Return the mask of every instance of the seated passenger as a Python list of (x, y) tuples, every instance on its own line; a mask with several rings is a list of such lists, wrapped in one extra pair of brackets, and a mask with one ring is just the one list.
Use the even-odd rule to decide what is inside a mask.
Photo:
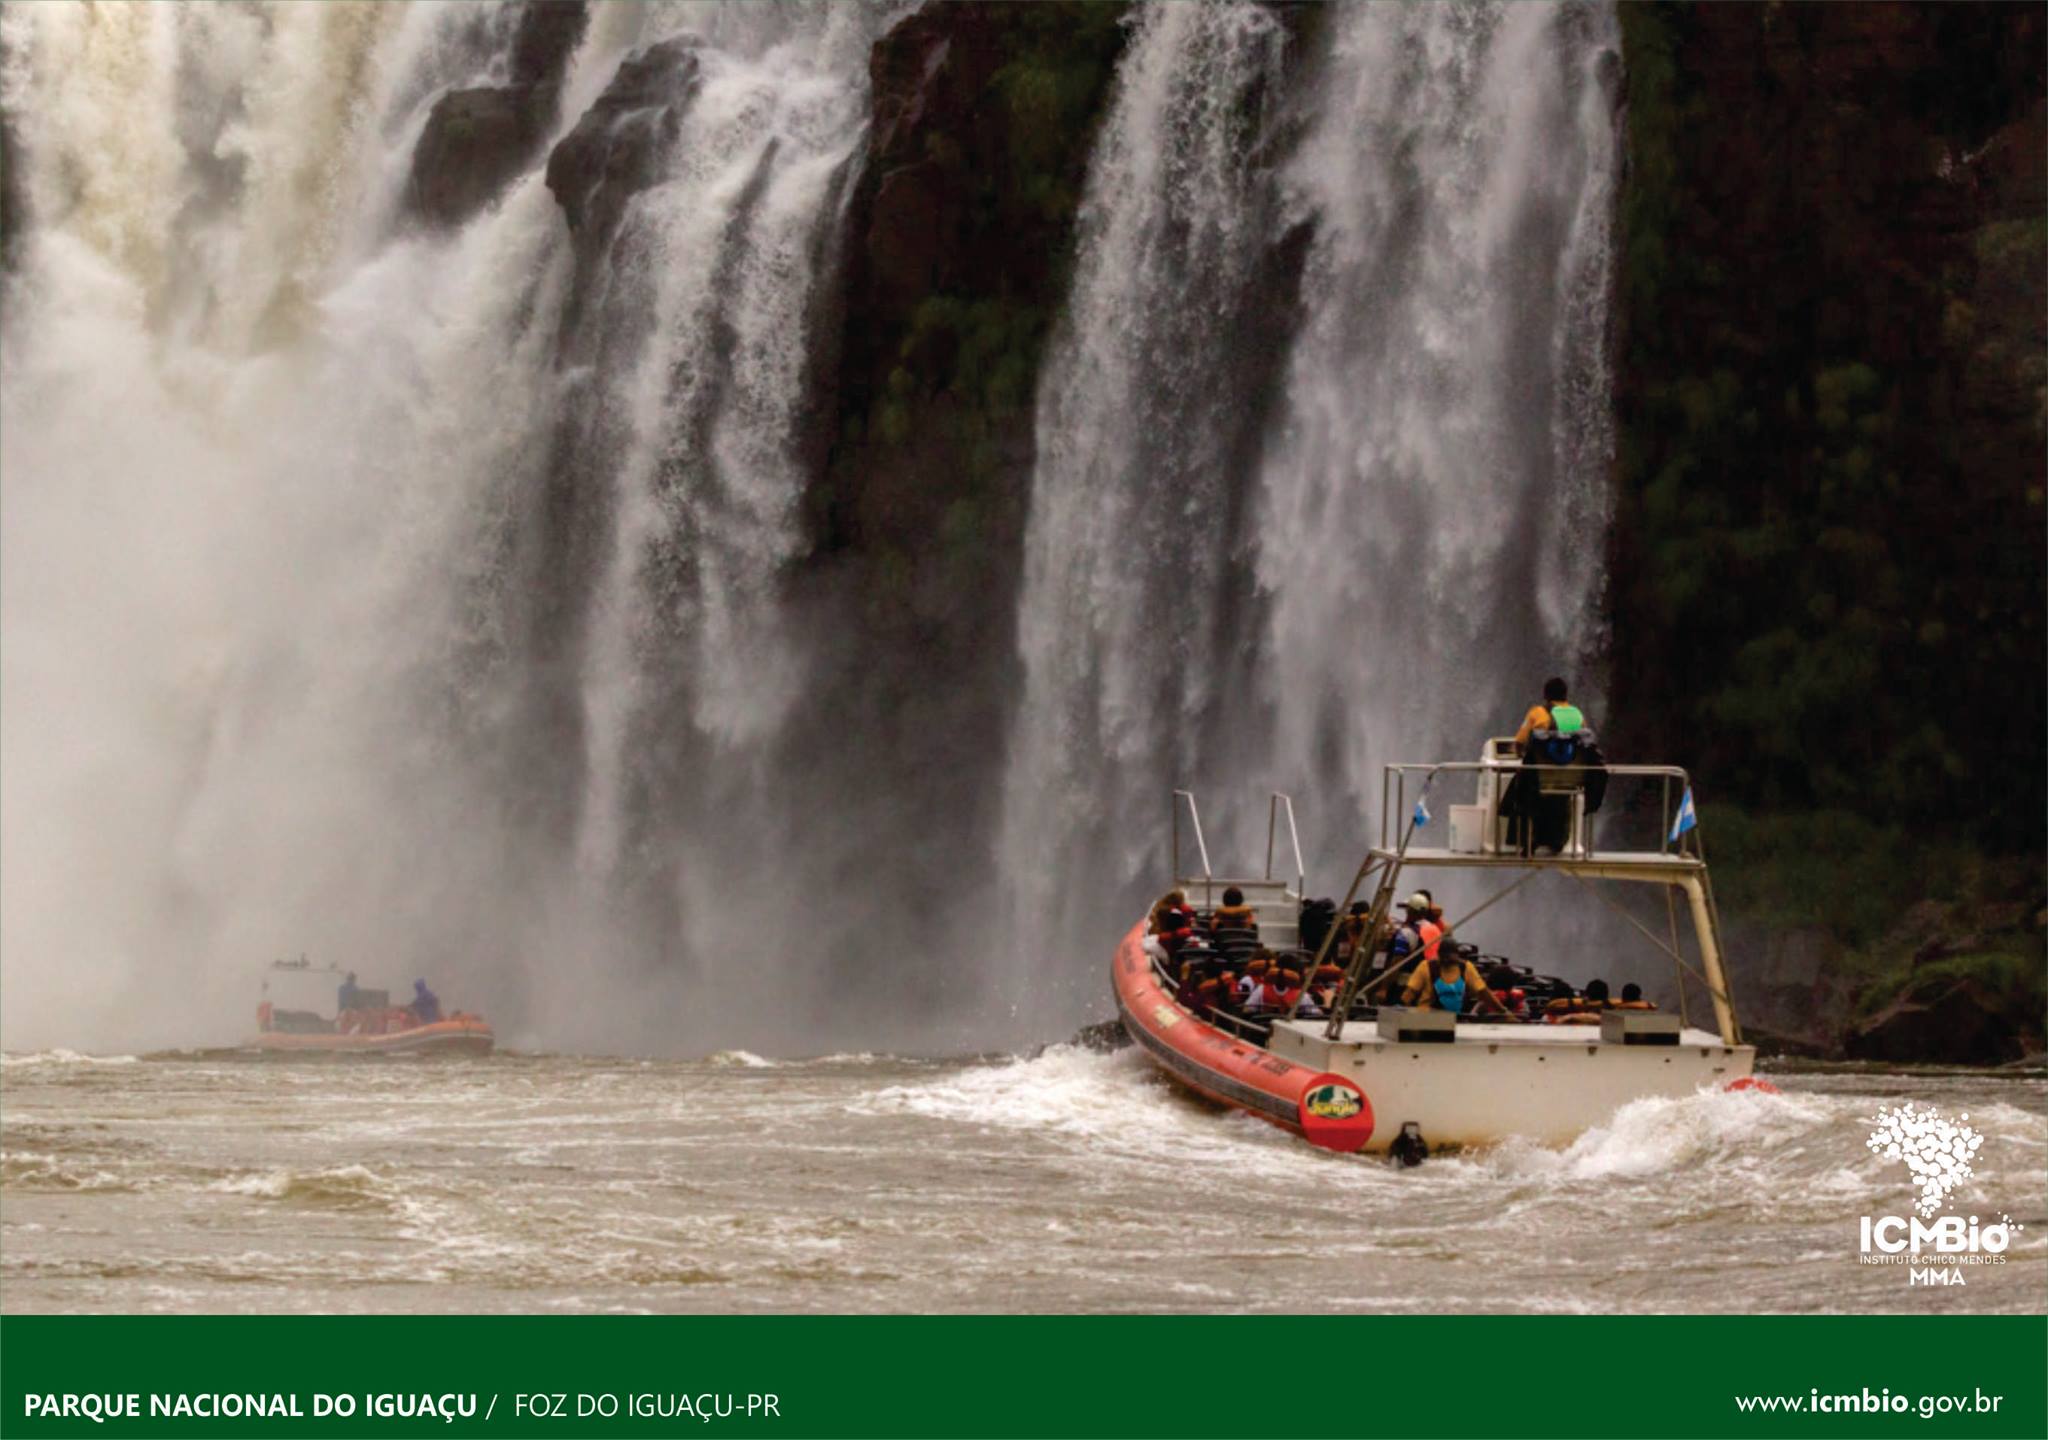
[(1567, 1024), (1599, 1024), (1599, 1013), (1610, 1006), (1609, 989), (1604, 979), (1597, 978), (1588, 982), (1582, 994), (1553, 1000), (1545, 1008), (1544, 1019), (1546, 1023)]
[(1640, 985), (1631, 982), (1624, 985), (1620, 999), (1612, 1008), (1642, 1010), (1656, 1010), (1656, 1005), (1644, 998)]
[(1294, 969), (1280, 969), (1277, 975), (1277, 980), (1269, 985), (1269, 993), (1275, 994), (1276, 1008), (1283, 1011), (1291, 1010), (1302, 997), (1302, 976)]
[(1228, 930), (1257, 932), (1256, 916), (1253, 908), (1245, 904), (1242, 891), (1236, 887), (1229, 887), (1224, 891), (1221, 904), (1212, 912), (1211, 929), (1219, 934)]
[(1163, 901), (1161, 907), (1155, 909), (1153, 920), (1153, 936), (1170, 961), (1178, 957), (1181, 951), (1195, 940), (1192, 912), (1165, 905)]
[(1264, 982), (1271, 960), (1263, 951), (1251, 957), (1246, 963), (1244, 976), (1238, 981), (1237, 992), (1240, 1004), (1249, 1009), (1257, 1002), (1257, 995)]
[(1195, 974), (1192, 962), (1182, 961), (1178, 968), (1179, 980), (1174, 996), (1175, 1002), (1185, 1008), (1192, 1010), (1196, 1009), (1199, 1003), (1199, 993), (1201, 978)]
[(1192, 925), (1193, 914), (1186, 900), (1185, 892), (1178, 888), (1168, 892), (1157, 901), (1152, 909), (1148, 926), (1150, 933), (1159, 934), (1180, 928), (1179, 920), (1185, 915), (1187, 925)]
[(1442, 1009), (1457, 1014), (1464, 1010), (1468, 1002), (1482, 1002), (1505, 1014), (1505, 1008), (1499, 998), (1492, 992), (1471, 962), (1458, 955), (1442, 956), (1431, 953), (1410, 977), (1402, 994), (1402, 1004), (1413, 1007)]

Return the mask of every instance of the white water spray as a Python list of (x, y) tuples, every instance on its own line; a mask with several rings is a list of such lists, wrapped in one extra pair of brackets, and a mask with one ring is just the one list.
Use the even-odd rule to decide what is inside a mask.
[[(648, 978), (618, 885), (683, 887), (673, 846), (654, 855), (618, 818), (670, 798), (636, 769), (635, 743), (651, 731), (685, 730), (716, 752), (773, 732), (795, 681), (772, 624), (773, 575), (793, 549), (798, 475), (787, 438), (805, 387), (809, 313), (864, 122), (867, 48), (887, 10), (841, 7), (599, 7), (564, 76), (557, 139), (598, 99), (629, 50), (685, 35), (703, 64), (679, 139), (621, 224), (633, 254), (600, 257), (602, 309), (639, 312), (632, 340), (580, 352), (567, 330), (579, 260), (537, 154), (496, 201), (451, 232), (425, 230), (402, 213), (412, 154), (435, 101), (450, 88), (503, 82), (517, 6), (7, 6), (5, 108), (23, 159), (28, 210), (4, 331), (5, 871), (0, 900), (6, 1042), (189, 1043), (239, 1034), (262, 962), (304, 949), (396, 983), (431, 972), (444, 993), (535, 1024), (552, 1041), (677, 1046), (687, 974)], [(591, 572), (550, 574), (545, 495), (569, 434), (599, 435), (610, 448), (578, 456)], [(571, 732), (534, 728), (536, 687), (577, 696), (583, 722)], [(674, 696), (645, 677), (680, 670), (697, 682), (687, 708), (654, 713)], [(544, 798), (568, 788), (568, 825)], [(539, 636), (576, 634), (543, 656)]]

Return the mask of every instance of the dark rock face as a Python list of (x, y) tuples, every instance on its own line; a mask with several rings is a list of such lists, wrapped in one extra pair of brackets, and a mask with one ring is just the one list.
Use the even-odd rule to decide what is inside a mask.
[(681, 119), (696, 90), (701, 62), (691, 37), (678, 37), (638, 51), (623, 61), (606, 90), (548, 156), (545, 181), (561, 206), (581, 253), (589, 246), (602, 247), (615, 231), (629, 199), (659, 178), (661, 164), (679, 132)]
[(585, 0), (526, 0), (513, 41), (510, 71), (513, 86), (557, 86), (562, 82), (569, 61), (588, 28), (588, 12)]
[(1942, 976), (1915, 983), (1848, 1035), (1844, 1048), (1849, 1058), (1894, 1063), (2000, 1064), (2020, 1060), (2042, 1048), (2041, 1016), (2016, 1003), (2019, 997), (2002, 993), (1969, 976)]
[(416, 148), (407, 194), (409, 211), (432, 225), (456, 227), (497, 198), (532, 162), (558, 115), (561, 82), (567, 63), (587, 27), (587, 10), (581, 0), (528, 0), (513, 41), (509, 84), (451, 91), (436, 102)]

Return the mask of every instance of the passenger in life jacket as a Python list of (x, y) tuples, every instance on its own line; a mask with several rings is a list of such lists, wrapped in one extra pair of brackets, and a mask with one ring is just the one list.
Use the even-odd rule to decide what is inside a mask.
[(428, 988), (424, 979), (415, 979), (415, 998), (409, 1007), (419, 1024), (424, 1025), (438, 1023), (442, 1018), (440, 1003), (437, 996)]
[(1612, 1009), (1656, 1010), (1656, 1005), (1644, 998), (1640, 985), (1631, 982), (1624, 985), (1621, 995), (1621, 999), (1613, 1004)]
[[(1582, 712), (1568, 701), (1568, 684), (1560, 677), (1553, 677), (1544, 682), (1542, 703), (1532, 706), (1526, 714), (1514, 738), (1518, 753), (1538, 763), (1569, 764), (1576, 758), (1577, 742), (1569, 739), (1586, 728), (1586, 721)], [(1554, 751), (1544, 748), (1552, 738), (1560, 742)], [(1565, 758), (1550, 758), (1552, 754), (1562, 754)]]
[(1194, 919), (1192, 911), (1186, 908), (1179, 891), (1172, 891), (1155, 906), (1151, 919), (1151, 933), (1170, 960), (1177, 957), (1180, 951), (1194, 939)]
[(1441, 907), (1436, 906), (1431, 891), (1423, 889), (1415, 892), (1410, 898), (1412, 902), (1419, 901), (1422, 908), (1421, 918), (1426, 919), (1440, 928), (1445, 928), (1444, 914)]
[(1267, 991), (1274, 1009), (1280, 1011), (1290, 1011), (1302, 996), (1301, 975), (1293, 969), (1280, 969), (1269, 983)]
[(1312, 973), (1306, 991), (1295, 1014), (1302, 1018), (1325, 1018), (1336, 1000), (1344, 972), (1339, 966), (1325, 962)]
[(1222, 902), (1212, 914), (1211, 929), (1219, 935), (1226, 930), (1236, 930), (1256, 932), (1257, 925), (1255, 911), (1245, 903), (1242, 891), (1236, 887), (1229, 887), (1223, 892)]
[(1431, 954), (1409, 978), (1402, 995), (1402, 1004), (1413, 1007), (1441, 1009), (1460, 1014), (1469, 1004), (1485, 1003), (1505, 1014), (1503, 1003), (1487, 986), (1475, 966), (1461, 955), (1442, 956)]
[(1246, 964), (1244, 977), (1238, 981), (1237, 992), (1240, 1004), (1248, 1011), (1263, 1004), (1262, 993), (1271, 959), (1262, 953), (1253, 956)]
[(1545, 1006), (1544, 1023), (1561, 1024), (1598, 1024), (1600, 1012), (1610, 1007), (1610, 990), (1604, 979), (1596, 978), (1588, 982), (1583, 992), (1575, 996), (1553, 1000)]
[(1149, 929), (1151, 933), (1161, 935), (1182, 928), (1191, 928), (1193, 923), (1193, 913), (1187, 902), (1184, 891), (1175, 889), (1168, 892), (1155, 903), (1150, 916)]
[(1543, 703), (1529, 708), (1514, 738), (1525, 768), (1517, 773), (1500, 800), (1500, 812), (1510, 823), (1510, 840), (1527, 856), (1545, 849), (1562, 855), (1569, 838), (1570, 811), (1568, 798), (1544, 795), (1537, 776), (1527, 766), (1578, 767), (1576, 787), (1583, 792), (1585, 812), (1590, 815), (1602, 807), (1608, 777), (1596, 737), (1583, 712), (1568, 699), (1568, 686), (1560, 676), (1545, 680)]

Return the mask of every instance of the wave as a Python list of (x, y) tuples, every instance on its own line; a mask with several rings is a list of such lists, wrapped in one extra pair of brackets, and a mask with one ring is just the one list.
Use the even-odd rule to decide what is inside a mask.
[(219, 1178), (206, 1186), (207, 1191), (272, 1200), (290, 1201), (311, 1206), (340, 1209), (393, 1207), (401, 1200), (398, 1188), (392, 1181), (360, 1164), (312, 1169), (285, 1167), (265, 1171), (243, 1172)]
[(63, 1048), (32, 1052), (0, 1053), (0, 1069), (7, 1069), (49, 1066), (113, 1066), (139, 1063), (139, 1057), (127, 1054), (109, 1055), (94, 1055)]
[(31, 1190), (87, 1191), (96, 1192), (140, 1189), (136, 1182), (114, 1171), (76, 1164), (46, 1153), (22, 1151), (0, 1151), (0, 1188)]
[(1636, 1178), (1718, 1160), (1748, 1159), (1791, 1138), (1831, 1126), (1841, 1119), (1839, 1104), (1816, 1096), (1757, 1091), (1700, 1091), (1684, 1097), (1648, 1097), (1624, 1104), (1606, 1124), (1589, 1129), (1561, 1151), (1513, 1141), (1477, 1153), (1502, 1176), (1554, 1175), (1572, 1179)]
[[(1714, 1091), (1634, 1100), (1563, 1148), (1516, 1141), (1438, 1156), (1417, 1171), (1396, 1170), (1375, 1156), (1333, 1156), (1240, 1112), (1219, 1110), (1184, 1095), (1134, 1049), (1107, 1055), (1062, 1044), (1032, 1057), (978, 1065), (924, 1081), (878, 1088), (853, 1108), (875, 1114), (907, 1114), (941, 1122), (1037, 1132), (1051, 1142), (1149, 1168), (1169, 1167), (1192, 1188), (1265, 1189), (1392, 1203), (1402, 1211), (1433, 1196), (1464, 1192), (1475, 1206), (1576, 1212), (1630, 1195), (1700, 1216), (1736, 1206), (1800, 1217), (1833, 1217), (1891, 1201), (1901, 1179), (1863, 1144), (1872, 1097), (1814, 1092)], [(2025, 1108), (1992, 1103), (1978, 1112), (2015, 1167), (2033, 1162), (2048, 1124)], [(1980, 1172), (1987, 1198), (2013, 1188), (2017, 1175), (1994, 1171), (1988, 1152)]]
[(735, 1049), (717, 1052), (707, 1057), (704, 1063), (718, 1067), (757, 1069), (779, 1068), (783, 1062), (772, 1060), (743, 1049)]

